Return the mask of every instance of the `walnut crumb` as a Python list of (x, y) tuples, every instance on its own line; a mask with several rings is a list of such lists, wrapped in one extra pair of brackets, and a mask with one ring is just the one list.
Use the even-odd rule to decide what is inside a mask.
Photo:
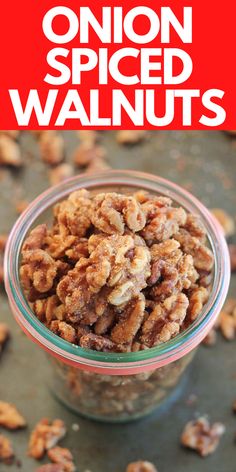
[(58, 447), (58, 446), (53, 448), (48, 451), (48, 456), (50, 460), (54, 463), (61, 465), (63, 468), (63, 472), (75, 472), (76, 468), (73, 462), (73, 457), (70, 451), (66, 448)]
[(0, 426), (10, 430), (14, 430), (18, 429), (23, 428), (26, 426), (26, 421), (24, 418), (18, 411), (14, 405), (6, 402), (0, 401)]
[(206, 417), (201, 417), (197, 419), (189, 422), (188, 422), (185, 427), (181, 437), (181, 444), (185, 447), (195, 450), (203, 457), (213, 453), (218, 446), (221, 437), (225, 431), (225, 426), (221, 423), (218, 422), (211, 425), (210, 424)]
[(139, 460), (141, 461), (134, 462), (129, 464), (126, 469), (126, 472), (158, 472), (155, 466), (151, 462), (145, 461)]
[(45, 452), (52, 448), (54, 448), (60, 439), (64, 437), (66, 433), (66, 429), (63, 420), (57, 419), (51, 422), (46, 418), (40, 420), (31, 434), (29, 442), (28, 455), (36, 459), (40, 459), (44, 456)]
[(12, 446), (10, 440), (4, 436), (5, 435), (0, 434), (0, 462), (4, 462), (6, 464), (11, 464), (14, 458), (14, 454)]

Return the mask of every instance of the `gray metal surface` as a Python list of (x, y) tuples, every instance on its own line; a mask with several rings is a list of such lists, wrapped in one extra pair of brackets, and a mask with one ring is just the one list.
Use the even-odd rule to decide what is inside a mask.
[[(236, 396), (236, 381), (235, 342), (228, 343), (219, 336), (217, 345), (211, 348), (200, 347), (191, 367), (190, 371), (175, 399), (160, 411), (143, 420), (133, 423), (121, 425), (113, 425), (97, 423), (78, 417), (59, 404), (48, 391), (47, 383), (49, 372), (45, 355), (20, 331), (11, 315), (5, 294), (0, 291), (0, 319), (8, 322), (12, 330), (12, 338), (4, 352), (0, 362), (0, 399), (15, 403), (27, 418), (28, 430), (5, 434), (12, 439), (17, 456), (22, 462), (22, 472), (33, 472), (39, 464), (27, 457), (27, 443), (30, 431), (38, 420), (45, 416), (63, 418), (68, 428), (68, 434), (62, 444), (70, 448), (74, 455), (79, 472), (83, 472), (87, 469), (93, 472), (124, 472), (128, 462), (142, 458), (154, 462), (160, 472), (236, 472), (236, 445), (233, 440), (236, 429), (236, 420), (231, 411), (231, 405)], [(236, 144), (222, 132), (193, 131), (183, 132), (160, 131), (150, 133), (150, 138), (147, 142), (128, 149), (119, 146), (115, 142), (113, 132), (104, 132), (103, 141), (108, 150), (112, 167), (136, 169), (154, 173), (170, 179), (188, 188), (208, 206), (220, 206), (235, 216), (236, 200), (235, 184), (236, 170)], [(31, 199), (48, 186), (46, 175), (47, 168), (40, 162), (36, 140), (26, 132), (20, 140), (27, 164), (24, 170), (14, 173), (7, 171), (0, 171), (0, 233), (9, 230), (15, 219), (14, 200), (24, 197)], [(211, 420), (222, 421), (226, 426), (226, 432), (215, 454), (203, 460), (192, 452), (181, 449), (179, 443), (179, 437), (185, 423), (197, 414), (208, 414)], [(75, 143), (75, 138), (73, 132), (64, 133), (68, 148), (68, 160)], [(19, 470), (16, 464), (10, 467), (0, 464), (0, 472), (15, 472)], [(195, 404), (189, 405), (187, 400), (192, 393), (198, 397)], [(236, 281), (234, 275), (231, 285), (231, 295), (235, 295)], [(74, 423), (79, 424), (80, 429), (76, 432), (71, 428)]]

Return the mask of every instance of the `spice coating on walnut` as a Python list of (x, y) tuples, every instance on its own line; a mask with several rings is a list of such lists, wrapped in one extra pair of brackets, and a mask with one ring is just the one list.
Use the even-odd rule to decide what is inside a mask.
[(187, 423), (182, 434), (181, 439), (181, 444), (186, 447), (195, 450), (203, 457), (213, 453), (216, 449), (218, 447), (221, 436), (225, 433), (225, 426), (221, 423), (215, 423), (211, 425), (206, 417), (201, 417), (196, 420)]
[(79, 345), (84, 348), (107, 352), (133, 352), (150, 348), (171, 339), (183, 330), (198, 317), (208, 299), (214, 263), (213, 255), (207, 244), (206, 232), (199, 216), (188, 214), (183, 208), (175, 206), (169, 197), (153, 195), (141, 190), (131, 195), (111, 192), (94, 195), (84, 189), (72, 192), (67, 199), (59, 202), (53, 209), (53, 223), (51, 227), (42, 224), (32, 230), (23, 244), (20, 272), (22, 284), (26, 295), (36, 316), (54, 333), (68, 342)]
[(46, 418), (40, 420), (31, 434), (29, 442), (28, 452), (29, 456), (30, 456), (36, 459), (40, 459), (44, 456), (45, 452), (54, 447), (55, 447), (59, 440), (63, 438), (66, 434), (66, 430), (63, 420), (57, 419), (51, 422)]

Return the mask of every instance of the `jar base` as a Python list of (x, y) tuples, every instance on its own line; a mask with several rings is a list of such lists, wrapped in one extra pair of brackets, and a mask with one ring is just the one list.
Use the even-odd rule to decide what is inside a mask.
[(77, 407), (70, 404), (68, 402), (52, 389), (50, 387), (50, 391), (52, 395), (57, 401), (71, 412), (85, 419), (102, 423), (120, 424), (133, 422), (148, 418), (151, 414), (155, 414), (158, 417), (163, 415), (169, 407), (173, 404), (178, 400), (185, 389), (186, 385), (188, 381), (188, 371), (182, 377), (179, 383), (169, 395), (159, 402), (159, 404), (140, 413), (128, 415), (118, 418), (119, 417), (97, 416), (80, 410), (79, 411)]

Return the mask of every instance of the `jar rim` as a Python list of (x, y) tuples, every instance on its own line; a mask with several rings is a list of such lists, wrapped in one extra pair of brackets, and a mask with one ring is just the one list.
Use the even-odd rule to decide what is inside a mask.
[[(176, 184), (158, 176), (136, 171), (127, 171), (109, 170), (95, 175), (89, 174), (84, 174), (73, 177), (47, 190), (41, 194), (33, 201), (16, 222), (9, 236), (6, 248), (4, 262), (5, 286), (11, 308), (16, 319), (26, 334), (46, 350), (66, 363), (90, 370), (114, 373), (120, 372), (123, 374), (153, 369), (174, 361), (186, 354), (199, 344), (212, 327), (219, 312), (222, 307), (228, 290), (230, 278), (230, 263), (228, 249), (221, 227), (215, 218), (201, 202), (187, 191)], [(99, 191), (99, 187), (114, 187), (112, 186), (133, 187), (168, 196), (187, 210), (200, 215), (205, 226), (215, 261), (215, 275), (210, 297), (198, 318), (185, 330), (170, 340), (147, 350), (127, 353), (107, 353), (84, 349), (68, 342), (53, 333), (42, 323), (38, 319), (30, 308), (22, 290), (19, 278), (19, 264), (21, 247), (26, 235), (38, 217), (46, 210), (75, 190), (82, 188)]]

